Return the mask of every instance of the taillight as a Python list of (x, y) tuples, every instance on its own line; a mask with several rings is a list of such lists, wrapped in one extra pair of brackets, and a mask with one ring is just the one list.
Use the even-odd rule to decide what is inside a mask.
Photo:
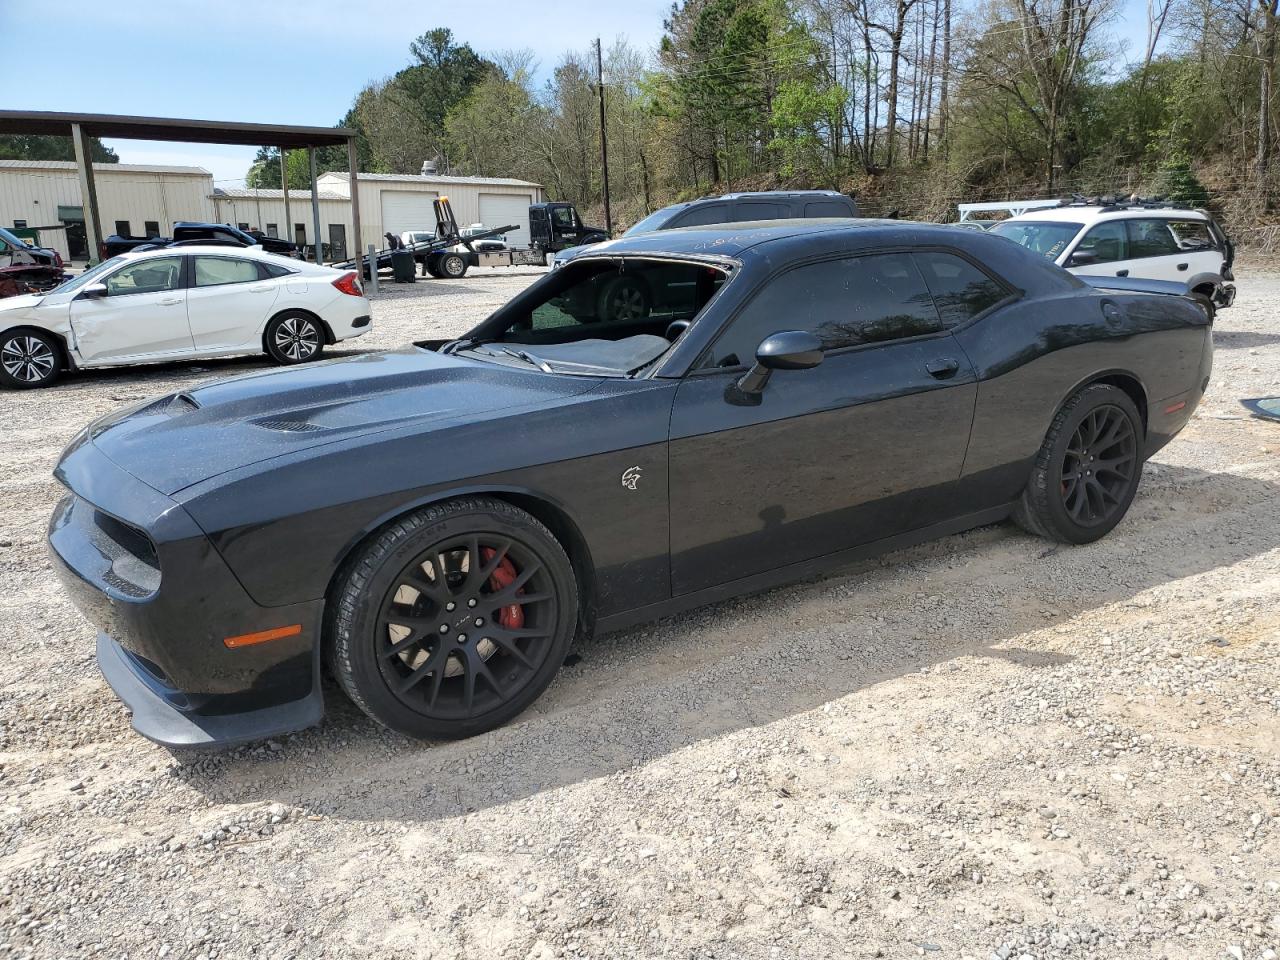
[(61, 254), (54, 250), (54, 254), (55, 266), (58, 268), (63, 268), (64, 262), (60, 255)]
[(352, 296), (364, 296), (357, 273), (353, 271), (344, 274), (333, 281), (333, 286), (343, 293)]
[(108, 257), (107, 248), (105, 242), (101, 243), (99, 248), (100, 258), (105, 261)]

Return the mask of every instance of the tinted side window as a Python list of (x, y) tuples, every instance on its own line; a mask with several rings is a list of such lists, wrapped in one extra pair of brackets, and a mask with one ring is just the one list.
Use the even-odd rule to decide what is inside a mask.
[(811, 201), (805, 204), (803, 217), (810, 218), (843, 217), (850, 217), (851, 213), (846, 205), (838, 201), (832, 200)]
[(702, 225), (719, 224), (726, 222), (728, 215), (728, 204), (718, 203), (693, 208), (688, 210), (668, 226), (673, 228)]
[(984, 272), (962, 258), (942, 252), (922, 252), (914, 255), (927, 284), (944, 325), (949, 328), (960, 325), (1009, 296), (1007, 290)]
[(783, 219), (792, 216), (788, 206), (777, 202), (755, 201), (739, 201), (736, 205), (733, 220), (737, 222)]
[(1180, 250), (1169, 227), (1168, 221), (1157, 219), (1135, 219), (1126, 221), (1130, 249), (1129, 258), (1138, 258), (1178, 254)]
[(1113, 262), (1129, 258), (1128, 237), (1124, 221), (1113, 221), (1100, 224), (1090, 229), (1072, 254), (1073, 258), (1082, 253), (1087, 256), (1080, 258), (1080, 265)]
[(712, 347), (703, 366), (731, 366), (751, 363), (761, 341), (775, 332), (800, 329), (815, 333), (828, 350), (931, 333), (943, 329), (930, 292), (909, 254), (884, 254), (815, 263), (796, 268), (765, 285)]
[(294, 272), (285, 267), (274, 264), (258, 263), (258, 269), (262, 279), (277, 278), (289, 275)]

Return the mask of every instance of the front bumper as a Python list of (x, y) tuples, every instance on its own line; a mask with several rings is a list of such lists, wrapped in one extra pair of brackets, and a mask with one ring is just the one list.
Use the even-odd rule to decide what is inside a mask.
[[(55, 473), (72, 492), (56, 507), (47, 532), (50, 557), (66, 591), (81, 613), (101, 631), (97, 648), (99, 666), (112, 688), (132, 711), (135, 730), (158, 743), (178, 747), (224, 746), (299, 729), (319, 722), (323, 709), (319, 680), (319, 644), (323, 601), (264, 608), (253, 601), (185, 510), (112, 463), (89, 441), (70, 447)], [(223, 639), (298, 623), (301, 632), (278, 640), (230, 649)]]

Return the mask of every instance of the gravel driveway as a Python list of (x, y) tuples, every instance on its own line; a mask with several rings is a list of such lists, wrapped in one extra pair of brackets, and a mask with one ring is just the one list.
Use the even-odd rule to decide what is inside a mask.
[[(43, 528), (59, 492), (49, 473), (61, 449), (87, 421), (126, 402), (263, 365), (258, 360), (81, 374), (48, 391), (0, 394), (0, 577), (0, 957), (722, 958), (1133, 958), (1276, 960), (1280, 927), (1280, 425), (1246, 418), (1237, 398), (1280, 393), (1280, 276), (1256, 270), (1242, 276), (1238, 306), (1220, 315), (1212, 393), (1186, 431), (1151, 464), (1129, 517), (1100, 544), (1063, 548), (1000, 525), (895, 554), (833, 575), (588, 642), (535, 707), (509, 727), (466, 742), (421, 746), (380, 730), (329, 688), (329, 715), (321, 728), (227, 753), (178, 757), (138, 737), (93, 665), (93, 632), (61, 595), (43, 551)], [(542, 272), (510, 269), (386, 290), (375, 303), (373, 333), (331, 353), (352, 353), (460, 331)]]

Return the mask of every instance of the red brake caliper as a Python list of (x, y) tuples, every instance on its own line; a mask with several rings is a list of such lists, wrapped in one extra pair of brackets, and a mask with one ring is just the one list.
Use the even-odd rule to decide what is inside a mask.
[[(488, 580), (490, 591), (498, 592), (510, 585), (517, 578), (517, 570), (509, 557), (504, 557)], [(498, 622), (506, 629), (518, 629), (524, 626), (524, 614), (521, 604), (512, 604), (501, 608)], [(491, 548), (481, 548), (481, 556), (484, 563), (489, 563), (497, 552)], [(523, 588), (519, 588), (517, 595), (524, 593)]]

